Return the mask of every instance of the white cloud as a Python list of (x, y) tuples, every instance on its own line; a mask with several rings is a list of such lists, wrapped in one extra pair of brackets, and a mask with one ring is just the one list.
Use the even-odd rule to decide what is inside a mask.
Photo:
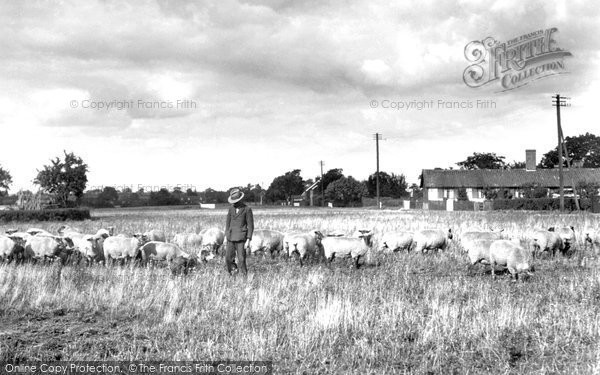
[[(3, 139), (16, 139), (0, 149), (0, 164), (12, 171), (16, 187), (29, 185), (36, 169), (66, 148), (80, 154), (90, 165), (90, 178), (95, 184), (129, 182), (168, 183), (175, 180), (222, 188), (253, 182), (267, 183), (278, 174), (299, 167), (306, 178), (318, 175), (318, 159), (362, 179), (374, 170), (372, 133), (381, 132), (390, 139), (382, 144), (382, 169), (405, 174), (414, 182), (421, 168), (451, 165), (473, 151), (486, 149), (521, 161), (523, 148), (537, 148), (539, 155), (554, 146), (553, 114), (548, 97), (557, 90), (573, 96), (573, 106), (565, 112), (565, 127), (572, 134), (595, 130), (592, 110), (599, 92), (600, 41), (595, 37), (600, 11), (591, 0), (566, 3), (496, 1), (491, 4), (465, 0), (444, 2), (422, 1), (390, 2), (366, 0), (350, 4), (340, 0), (299, 2), (285, 0), (197, 2), (144, 1), (132, 5), (110, 2), (69, 2), (51, 6), (45, 3), (9, 2), (0, 4), (0, 87), (0, 123)], [(574, 54), (566, 63), (572, 74), (548, 78), (512, 92), (497, 94), (489, 87), (470, 89), (461, 80), (467, 63), (462, 52), (467, 42), (489, 36), (502, 40), (551, 26), (559, 27), (559, 43)], [(494, 99), (499, 106), (492, 110), (443, 110), (399, 111), (370, 108), (371, 99), (397, 101)], [(80, 108), (83, 99), (101, 102), (134, 101), (136, 105), (116, 111)], [(175, 101), (182, 98), (194, 101), (194, 108), (139, 108), (137, 101)], [(240, 164), (240, 155), (245, 155), (238, 173), (223, 173), (230, 166)], [(77, 109), (70, 106), (72, 99), (80, 103)]]

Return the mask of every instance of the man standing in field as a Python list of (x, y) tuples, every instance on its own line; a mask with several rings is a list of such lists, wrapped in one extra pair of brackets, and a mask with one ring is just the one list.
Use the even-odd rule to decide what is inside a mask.
[(241, 271), (245, 277), (247, 275), (246, 256), (246, 250), (249, 246), (252, 238), (254, 227), (253, 214), (251, 208), (245, 205), (242, 201), (244, 197), (244, 193), (236, 188), (231, 190), (228, 200), (232, 205), (229, 209), (227, 216), (226, 223), (225, 237), (226, 245), (226, 264), (227, 270), (231, 275), (234, 270), (238, 268), (235, 259), (237, 252), (237, 261), (240, 265)]

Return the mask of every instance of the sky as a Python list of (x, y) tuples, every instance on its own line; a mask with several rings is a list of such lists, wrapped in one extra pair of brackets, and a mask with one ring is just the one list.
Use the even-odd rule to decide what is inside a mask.
[[(294, 1), (290, 0), (140, 1), (128, 3), (108, 1), (0, 2), (0, 166), (12, 174), (11, 192), (31, 188), (36, 171), (66, 150), (80, 156), (89, 165), (88, 188), (110, 186), (152, 189), (157, 186), (225, 189), (250, 183), (268, 186), (274, 177), (298, 168), (306, 179), (319, 176), (321, 159), (325, 169), (342, 168), (345, 174), (363, 180), (376, 169), (374, 133), (380, 134), (380, 171), (405, 175), (409, 183), (416, 182), (422, 169), (454, 167), (474, 152), (494, 152), (510, 161), (524, 161), (526, 149), (537, 149), (537, 159), (557, 144), (556, 114), (551, 97), (555, 92), (570, 97), (570, 107), (562, 108), (562, 124), (565, 136), (600, 132), (594, 114), (600, 94), (600, 8), (595, 1), (377, 1)], [(465, 55), (466, 44), (492, 37), (502, 43), (534, 31), (555, 28), (554, 44), (573, 55), (564, 59), (564, 74), (553, 75), (505, 92), (497, 81), (478, 87), (467, 86), (462, 74), (470, 64)], [(430, 107), (393, 108), (411, 103), (430, 103)], [(491, 104), (486, 108), (477, 108), (478, 101)]]

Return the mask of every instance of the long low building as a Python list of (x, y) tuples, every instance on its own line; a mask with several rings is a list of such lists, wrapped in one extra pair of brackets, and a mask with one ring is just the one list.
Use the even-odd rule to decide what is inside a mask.
[[(509, 191), (514, 198), (522, 197), (522, 188), (533, 185), (551, 190), (559, 189), (559, 168), (549, 169), (537, 169), (535, 161), (535, 150), (526, 150), (526, 169), (490, 169), (468, 170), (422, 170), (421, 188), (423, 188), (423, 202), (451, 200), (458, 200), (459, 189), (465, 189), (469, 201), (480, 202), (485, 200), (484, 192), (489, 189), (504, 189)], [(600, 185), (600, 168), (564, 168), (564, 186), (569, 190), (573, 183), (578, 184), (583, 183), (594, 183)]]

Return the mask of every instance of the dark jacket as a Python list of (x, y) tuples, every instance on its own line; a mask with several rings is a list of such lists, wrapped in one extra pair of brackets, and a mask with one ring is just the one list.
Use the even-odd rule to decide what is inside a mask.
[(239, 207), (239, 211), (236, 215), (236, 208), (232, 206), (229, 209), (227, 216), (225, 235), (228, 241), (244, 241), (247, 239), (252, 239), (254, 228), (253, 214), (251, 208), (243, 204)]

